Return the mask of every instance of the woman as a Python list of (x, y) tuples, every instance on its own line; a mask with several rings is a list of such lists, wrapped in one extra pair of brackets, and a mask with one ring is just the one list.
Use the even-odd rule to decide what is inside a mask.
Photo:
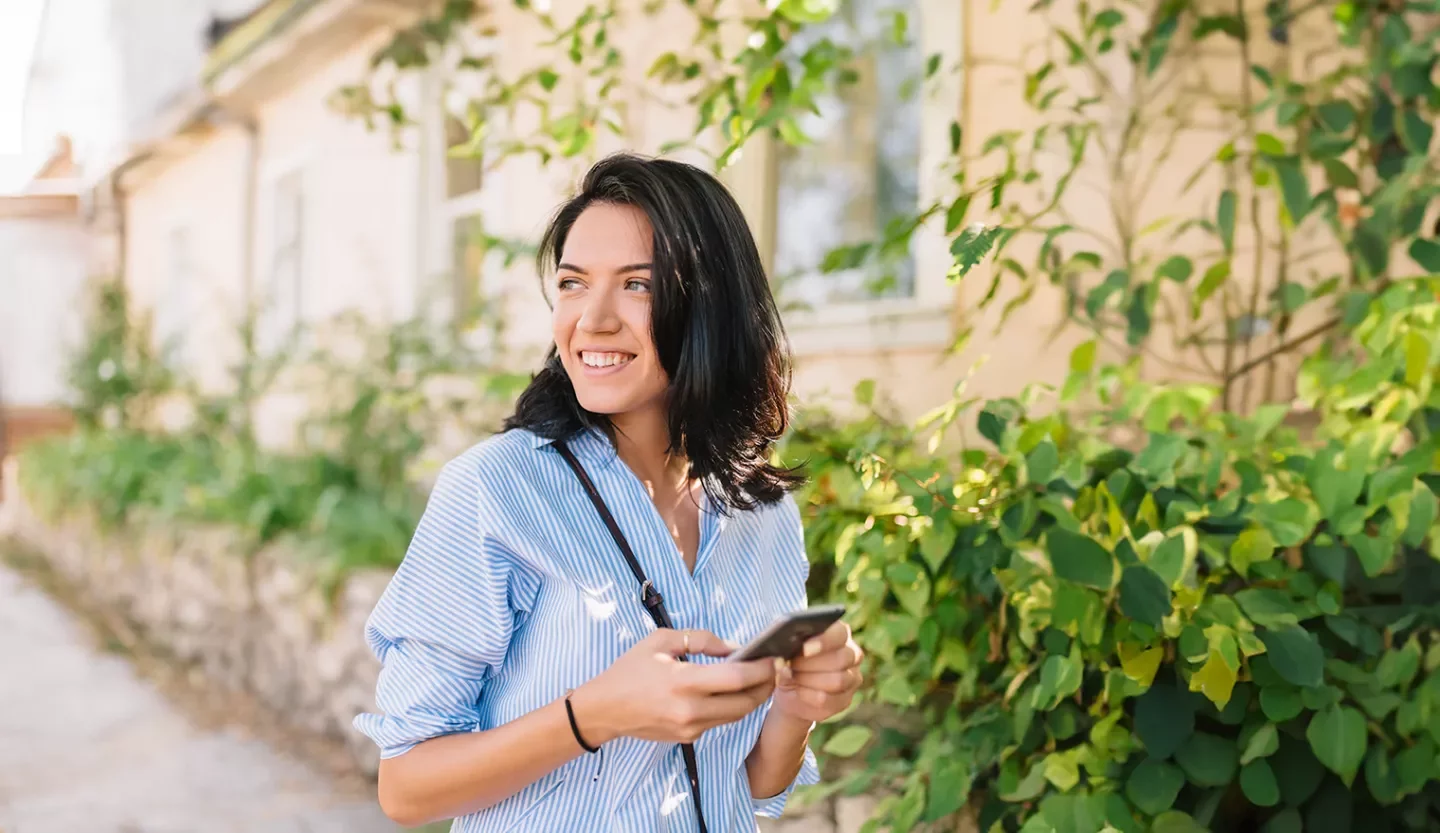
[[(379, 795), (386, 813), (405, 826), (458, 816), (454, 831), (711, 831), (755, 831), (755, 815), (778, 817), (794, 784), (818, 779), (807, 741), (813, 724), (847, 708), (859, 683), (860, 653), (842, 622), (813, 640), (793, 663), (719, 661), (782, 613), (805, 606), (807, 563), (793, 490), (802, 477), (769, 464), (770, 448), (787, 423), (788, 360), (781, 323), (756, 248), (738, 205), (714, 178), (687, 164), (622, 155), (603, 160), (588, 173), (580, 193), (560, 208), (541, 242), (540, 266), (552, 304), (554, 346), (502, 432), (446, 465), (403, 562), (367, 625), (367, 639), (383, 664), (376, 699), (382, 715), (361, 714), (355, 724), (381, 747)], [(589, 479), (666, 607), (675, 629), (656, 628), (642, 603), (639, 584), (567, 455)]]

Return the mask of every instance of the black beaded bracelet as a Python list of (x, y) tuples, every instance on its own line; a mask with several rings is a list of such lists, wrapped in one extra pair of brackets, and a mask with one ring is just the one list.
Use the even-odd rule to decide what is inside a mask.
[(579, 745), (588, 753), (594, 754), (599, 751), (599, 748), (590, 746), (581, 735), (572, 706), (570, 698), (574, 691), (572, 690), (566, 692), (565, 701), (565, 706), (571, 729), (574, 736)]

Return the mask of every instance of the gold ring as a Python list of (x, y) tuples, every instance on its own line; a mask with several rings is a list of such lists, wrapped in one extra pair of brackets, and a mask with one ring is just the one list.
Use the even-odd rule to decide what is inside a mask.
[(687, 656), (690, 652), (690, 636), (688, 631), (682, 631), (684, 652)]

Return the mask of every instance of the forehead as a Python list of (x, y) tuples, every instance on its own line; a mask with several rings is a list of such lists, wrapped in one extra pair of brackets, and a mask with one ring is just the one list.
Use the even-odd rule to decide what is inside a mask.
[(649, 263), (652, 258), (652, 228), (645, 213), (635, 206), (599, 203), (588, 206), (577, 219), (567, 234), (560, 261), (587, 269), (617, 268), (627, 265)]

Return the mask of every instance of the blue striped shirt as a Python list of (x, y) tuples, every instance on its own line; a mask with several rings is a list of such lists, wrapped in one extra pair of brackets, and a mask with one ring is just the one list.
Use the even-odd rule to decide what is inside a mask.
[[(361, 714), (354, 725), (379, 745), (382, 757), (397, 757), (424, 740), (452, 733), (482, 731), (507, 723), (554, 701), (600, 673), (655, 627), (639, 601), (637, 583), (578, 481), (548, 440), (516, 429), (483, 441), (444, 467), (403, 561), (366, 625), (366, 640), (383, 664), (376, 693), (380, 714)], [(782, 613), (805, 606), (808, 568), (797, 506), (790, 496), (775, 504), (722, 516), (703, 503), (695, 571), (688, 571), (647, 491), (600, 431), (590, 430), (570, 442), (665, 602), (676, 628), (702, 628), (742, 645)], [(452, 831), (483, 833), (518, 831), (697, 831), (682, 755), (675, 744), (622, 738), (605, 745), (603, 754), (583, 754), (490, 808), (457, 820)], [(768, 703), (738, 722), (708, 730), (696, 744), (706, 822), (712, 831), (756, 831), (755, 815), (778, 818), (791, 790), (767, 800), (752, 800), (745, 765), (768, 710)], [(810, 751), (795, 783), (816, 783), (819, 774)]]

